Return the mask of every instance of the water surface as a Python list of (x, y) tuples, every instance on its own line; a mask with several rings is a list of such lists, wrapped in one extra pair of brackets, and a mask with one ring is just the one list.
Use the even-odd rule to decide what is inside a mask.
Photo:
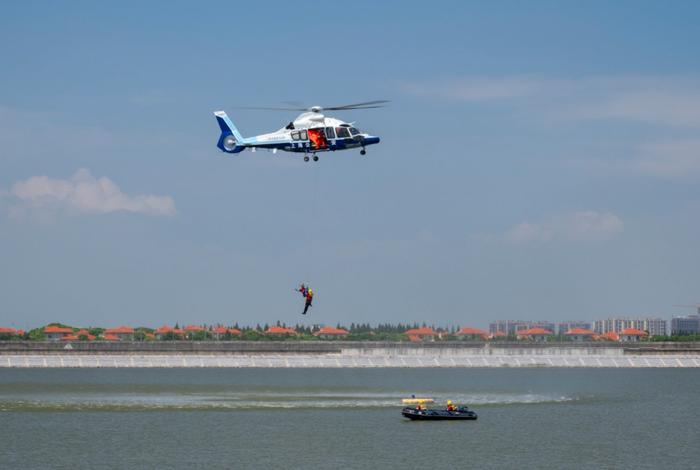
[[(422, 468), (693, 468), (700, 459), (698, 398), (700, 394), (700, 371), (693, 369), (508, 369), (154, 369), (6, 369), (0, 371), (0, 455), (7, 468), (314, 468)], [(468, 404), (480, 415), (476, 422), (409, 422), (400, 417), (400, 399), (413, 393)]]

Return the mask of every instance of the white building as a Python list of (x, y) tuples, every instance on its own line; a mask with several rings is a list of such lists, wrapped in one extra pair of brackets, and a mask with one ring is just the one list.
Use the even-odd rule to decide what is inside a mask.
[(671, 335), (687, 335), (700, 334), (700, 315), (696, 314), (697, 315), (689, 315), (682, 317), (676, 317), (672, 318), (671, 323)]
[(645, 331), (651, 336), (667, 336), (667, 321), (660, 318), (635, 318), (613, 317), (602, 320), (596, 320), (594, 323), (594, 331), (598, 334), (602, 334), (610, 332), (614, 332), (619, 334), (626, 329), (636, 329)]

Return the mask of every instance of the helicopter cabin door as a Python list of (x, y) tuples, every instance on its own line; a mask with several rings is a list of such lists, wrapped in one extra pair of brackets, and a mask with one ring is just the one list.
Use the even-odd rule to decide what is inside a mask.
[(311, 146), (313, 150), (320, 150), (328, 148), (328, 142), (325, 135), (323, 128), (316, 128), (312, 129), (308, 129), (308, 136)]

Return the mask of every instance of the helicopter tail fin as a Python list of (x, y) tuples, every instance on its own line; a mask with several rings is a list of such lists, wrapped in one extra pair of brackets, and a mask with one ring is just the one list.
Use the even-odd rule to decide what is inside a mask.
[(217, 146), (226, 153), (238, 153), (245, 149), (245, 145), (242, 145), (245, 140), (236, 127), (224, 111), (216, 111), (214, 114), (221, 130), (221, 134)]
[(214, 112), (214, 116), (215, 115), (222, 133), (226, 133), (234, 136), (237, 141), (243, 141), (244, 139), (236, 127), (224, 111), (218, 111)]

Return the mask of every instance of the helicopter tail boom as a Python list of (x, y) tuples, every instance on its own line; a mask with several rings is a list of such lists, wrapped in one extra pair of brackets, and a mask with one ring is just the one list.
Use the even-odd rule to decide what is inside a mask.
[(214, 114), (221, 130), (221, 134), (217, 146), (226, 153), (238, 153), (245, 149), (245, 140), (236, 127), (224, 111), (216, 111)]

